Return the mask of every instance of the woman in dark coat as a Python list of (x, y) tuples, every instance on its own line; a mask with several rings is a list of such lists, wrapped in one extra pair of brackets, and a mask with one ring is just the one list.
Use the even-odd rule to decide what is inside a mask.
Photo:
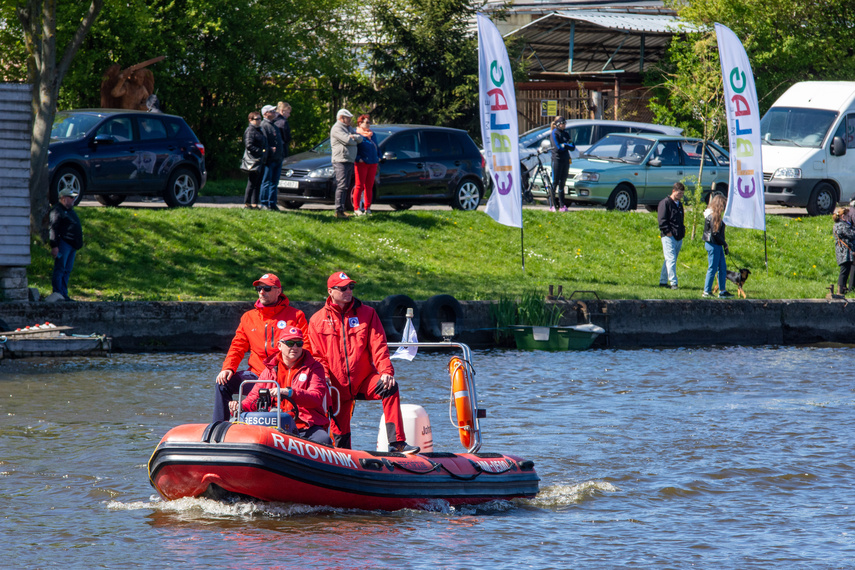
[[(852, 283), (853, 251), (853, 247), (855, 247), (855, 229), (850, 221), (850, 208), (837, 208), (832, 215), (832, 219), (834, 223), (833, 230), (833, 235), (835, 239), (835, 248), (836, 260), (839, 267), (838, 288), (839, 295), (845, 295), (851, 288)], [(847, 288), (847, 280), (849, 284)]]
[[(550, 212), (555, 212), (556, 208), (561, 212), (567, 211), (564, 201), (564, 187), (568, 176), (571, 159), (570, 151), (576, 150), (569, 132), (565, 131), (566, 121), (562, 116), (556, 116), (551, 125), (550, 137), (552, 145), (552, 155), (553, 191), (549, 191)], [(554, 192), (558, 192), (558, 201), (557, 205)]]
[(254, 170), (248, 172), (248, 180), (245, 195), (245, 204), (244, 208), (251, 209), (257, 209), (259, 206), (259, 196), (263, 173), (265, 163), (268, 151), (267, 139), (260, 127), (262, 122), (262, 117), (257, 111), (253, 111), (248, 115), (249, 124), (244, 134), (244, 141), (247, 154), (252, 158), (257, 160), (258, 167)]

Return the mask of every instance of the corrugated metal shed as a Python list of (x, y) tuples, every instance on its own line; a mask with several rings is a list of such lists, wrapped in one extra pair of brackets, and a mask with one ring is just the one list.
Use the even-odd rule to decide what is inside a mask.
[(22, 267), (31, 264), (30, 247), (30, 209), (29, 190), (30, 168), (31, 112), (31, 89), (29, 85), (21, 84), (0, 83), (0, 267)]
[(532, 58), (531, 72), (560, 73), (570, 75), (599, 75), (629, 73), (642, 73), (648, 65), (662, 58), (673, 36), (695, 30), (692, 26), (673, 15), (603, 11), (563, 10), (546, 15), (508, 34), (507, 37), (521, 37), (526, 46), (523, 56)]

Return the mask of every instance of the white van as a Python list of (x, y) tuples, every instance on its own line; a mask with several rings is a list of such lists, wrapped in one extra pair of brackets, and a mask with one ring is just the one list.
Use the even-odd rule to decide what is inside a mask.
[(762, 153), (765, 187), (765, 202), (790, 206), (806, 207), (809, 215), (825, 215), (831, 213), (838, 202), (849, 202), (855, 193), (855, 150), (855, 113), (855, 82), (801, 82), (792, 86), (774, 103), (761, 120)]

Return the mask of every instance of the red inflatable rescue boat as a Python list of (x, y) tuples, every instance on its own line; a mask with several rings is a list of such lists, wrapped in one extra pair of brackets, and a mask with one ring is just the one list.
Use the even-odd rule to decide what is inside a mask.
[(264, 501), (288, 502), (346, 508), (393, 510), (405, 508), (435, 508), (438, 500), (453, 505), (476, 504), (498, 499), (531, 498), (539, 492), (539, 479), (532, 461), (506, 454), (478, 452), (481, 442), (479, 418), (484, 417), (483, 410), (478, 410), (470, 352), (466, 345), (445, 341), (436, 343), (396, 343), (389, 346), (460, 347), (464, 352), (463, 359), (454, 357), (450, 365), (461, 440), (467, 447), (467, 453), (436, 452), (407, 455), (392, 452), (339, 449), (309, 441), (278, 427), (284, 423), (276, 420), (273, 426), (247, 424), (248, 420), (184, 425), (172, 429), (164, 436), (151, 457), (148, 468), (151, 485), (167, 500), (189, 497), (225, 498), (229, 496), (247, 497)]

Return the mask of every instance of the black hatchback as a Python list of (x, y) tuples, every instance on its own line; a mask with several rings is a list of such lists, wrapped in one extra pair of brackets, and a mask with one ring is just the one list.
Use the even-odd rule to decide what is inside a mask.
[[(405, 210), (416, 204), (449, 204), (453, 209), (476, 210), (483, 196), (483, 161), (478, 147), (465, 131), (451, 128), (415, 125), (374, 125), (372, 129), (380, 150), (380, 162), (374, 188), (373, 202), (391, 205), (394, 210)], [(296, 209), (307, 203), (334, 203), (335, 183), (331, 157), (331, 146), (329, 138), (309, 151), (284, 159), (278, 190), (279, 203), (288, 208)], [(346, 208), (353, 209), (348, 191)]]
[(60, 190), (69, 189), (78, 194), (75, 203), (79, 202), (84, 194), (94, 195), (102, 205), (117, 206), (129, 195), (161, 196), (169, 207), (184, 207), (193, 205), (206, 181), (205, 148), (183, 118), (165, 114), (113, 109), (84, 109), (58, 112), (53, 124), (49, 148), (50, 201), (55, 204)]

